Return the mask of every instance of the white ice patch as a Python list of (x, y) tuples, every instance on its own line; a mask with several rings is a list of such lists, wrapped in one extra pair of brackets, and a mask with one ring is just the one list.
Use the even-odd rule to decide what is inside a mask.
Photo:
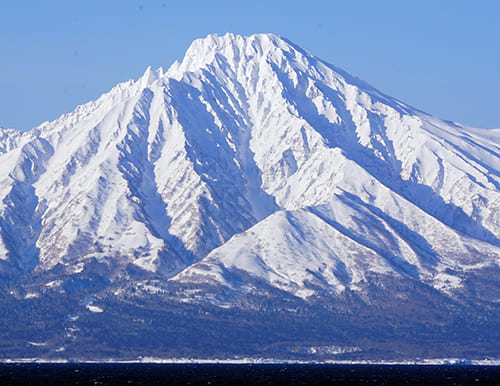
[(103, 311), (103, 309), (97, 306), (93, 305), (89, 305), (91, 304), (87, 305), (86, 307), (90, 312), (95, 313), (102, 313)]
[(28, 342), (26, 343), (32, 346), (38, 347), (42, 347), (47, 345), (47, 342)]
[(459, 277), (455, 276), (442, 272), (434, 276), (434, 288), (435, 288), (446, 293), (452, 293), (456, 289), (462, 287), (462, 281)]

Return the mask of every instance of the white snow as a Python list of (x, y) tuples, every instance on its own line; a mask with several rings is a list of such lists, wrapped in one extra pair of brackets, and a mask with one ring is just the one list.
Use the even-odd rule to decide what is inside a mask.
[(68, 274), (81, 274), (90, 263), (125, 268), (129, 263), (175, 281), (206, 280), (233, 287), (222, 274), (227, 270), (242, 270), (305, 299), (315, 292), (305, 284), (310, 281), (334, 293), (350, 288), (354, 290), (370, 271), (422, 280), (449, 294), (462, 286), (462, 280), (446, 271), (467, 272), (500, 262), (500, 132), (447, 123), (384, 95), (368, 85), (272, 34), (262, 34), (246, 37), (228, 34), (194, 41), (182, 61), (171, 66), (168, 71), (148, 69), (139, 80), (121, 83), (98, 99), (26, 133), (0, 129), (0, 216), (3, 228), (0, 244), (0, 273), (41, 272), (62, 263)]
[(86, 307), (90, 312), (95, 313), (102, 313), (103, 311), (103, 309), (97, 306), (93, 305), (89, 305), (91, 304), (87, 305)]
[(39, 347), (46, 346), (47, 344), (47, 342), (30, 342), (30, 341), (26, 343), (32, 346)]

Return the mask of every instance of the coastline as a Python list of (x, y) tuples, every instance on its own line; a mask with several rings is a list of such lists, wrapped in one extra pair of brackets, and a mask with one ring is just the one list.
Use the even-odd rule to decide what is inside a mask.
[(459, 366), (500, 366), (500, 359), (493, 359), (471, 360), (456, 358), (447, 358), (425, 359), (395, 361), (375, 360), (346, 361), (338, 360), (311, 361), (289, 360), (281, 360), (270, 358), (248, 358), (226, 359), (204, 359), (182, 358), (165, 358), (143, 357), (132, 360), (118, 360), (114, 359), (96, 360), (82, 360), (58, 359), (28, 358), (0, 359), (0, 364), (27, 364), (31, 363), (40, 364), (147, 364), (169, 364), (189, 365), (193, 364), (228, 365), (303, 365), (376, 365), (399, 366), (434, 366), (441, 365), (448, 366), (452, 365)]

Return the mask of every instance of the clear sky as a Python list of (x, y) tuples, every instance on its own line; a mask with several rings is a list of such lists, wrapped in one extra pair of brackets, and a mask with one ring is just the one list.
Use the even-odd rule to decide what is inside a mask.
[(71, 111), (78, 105), (95, 99), (121, 81), (138, 78), (148, 66), (168, 68), (174, 60), (181, 59), (192, 40), (214, 33), (222, 34), (229, 32), (246, 35), (263, 32), (272, 32), (287, 38), (319, 57), (365, 80), (383, 92), (439, 117), (478, 127), (500, 128), (500, 0), (426, 0), (412, 1), (368, 0), (236, 1), (100, 0), (70, 1), (0, 0), (0, 126), (27, 129)]

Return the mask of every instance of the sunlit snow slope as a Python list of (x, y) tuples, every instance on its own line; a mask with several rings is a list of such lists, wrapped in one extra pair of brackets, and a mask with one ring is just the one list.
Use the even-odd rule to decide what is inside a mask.
[(181, 63), (176, 63), (165, 73), (149, 69), (138, 81), (123, 82), (94, 102), (79, 107), (73, 112), (25, 133), (0, 129), (0, 276), (5, 279), (62, 266), (66, 273), (83, 272), (89, 264), (103, 263), (113, 272), (112, 280), (125, 277), (126, 267), (134, 266), (179, 283), (212, 283), (234, 288), (226, 273), (240, 270), (305, 299), (319, 288), (335, 293), (348, 288), (355, 290), (373, 273), (422, 281), (451, 294), (469, 272), (500, 265), (500, 131), (475, 129), (437, 119), (385, 95), (360, 80), (324, 62), (286, 40), (270, 34), (245, 37), (228, 34), (223, 36), (211, 35), (192, 44)]

